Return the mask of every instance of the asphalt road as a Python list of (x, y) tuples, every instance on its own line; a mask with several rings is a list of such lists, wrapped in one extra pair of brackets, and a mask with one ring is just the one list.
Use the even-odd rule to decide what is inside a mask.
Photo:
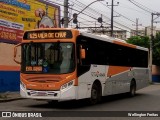
[[(83, 117), (83, 120), (85, 119), (89, 119), (90, 120), (92, 118), (92, 120), (99, 119), (97, 120), (106, 119), (105, 115), (102, 113), (106, 112), (110, 112), (113, 116), (108, 118), (110, 120), (129, 120), (127, 119), (136, 120), (142, 119), (147, 120), (151, 120), (151, 119), (155, 120), (159, 120), (160, 118), (160, 84), (154, 84), (142, 89), (138, 91), (137, 92), (136, 96), (132, 98), (130, 98), (124, 94), (109, 96), (103, 98), (101, 103), (94, 105), (88, 105), (85, 100), (75, 101), (62, 102), (55, 105), (49, 105), (47, 102), (43, 101), (38, 101), (30, 99), (25, 99), (7, 102), (0, 103), (0, 111), (37, 111), (41, 112), (46, 111), (51, 111), (55, 112), (56, 111), (60, 111), (61, 113), (68, 114), (67, 112), (65, 113), (64, 111), (68, 111), (71, 113), (72, 111), (76, 113), (81, 113), (83, 114), (79, 114), (73, 119), (81, 120)], [(118, 115), (118, 117), (115, 115), (123, 113), (124, 111), (127, 112), (135, 113), (137, 110), (137, 114), (140, 112), (145, 111), (151, 112), (156, 114), (157, 110), (159, 112), (158, 117), (145, 117), (141, 118), (137, 115), (138, 117), (128, 117), (121, 115), (123, 116)], [(63, 115), (61, 119), (61, 117), (56, 118), (56, 120), (63, 119), (68, 120), (74, 118), (72, 117), (63, 117)], [(90, 116), (84, 117), (85, 116), (87, 112), (91, 115)], [(44, 118), (40, 118), (45, 120), (46, 118), (46, 117), (42, 117)], [(98, 116), (98, 114), (102, 114), (102, 116)], [(46, 119), (53, 119), (53, 117), (52, 118), (48, 118)], [(93, 115), (94, 117), (90, 117)], [(17, 118), (13, 118), (11, 119), (15, 119)], [(85, 110), (85, 114), (82, 113), (84, 113)], [(80, 112), (81, 111), (82, 111), (84, 112)], [(97, 113), (97, 118), (96, 116)]]

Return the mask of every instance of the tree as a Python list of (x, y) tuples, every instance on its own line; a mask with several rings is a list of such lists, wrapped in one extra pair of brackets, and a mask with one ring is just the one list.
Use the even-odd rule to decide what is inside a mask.
[(128, 43), (140, 46), (144, 47), (149, 48), (149, 37), (145, 36), (133, 36), (130, 38), (125, 42), (129, 42)]
[(160, 66), (160, 33), (157, 33), (153, 41), (153, 64)]
[[(160, 33), (157, 33), (153, 41), (153, 64), (160, 66)], [(150, 44), (149, 46), (149, 42), (150, 40), (148, 36), (134, 36), (130, 38), (125, 42), (136, 45), (143, 47), (149, 48)]]

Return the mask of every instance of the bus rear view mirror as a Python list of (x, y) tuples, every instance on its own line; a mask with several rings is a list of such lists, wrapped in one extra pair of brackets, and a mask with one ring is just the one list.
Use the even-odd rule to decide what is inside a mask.
[(85, 49), (80, 49), (80, 55), (81, 59), (85, 59), (86, 57)]
[(16, 61), (17, 51), (17, 47), (18, 47), (22, 44), (20, 43), (14, 47), (14, 59), (13, 57), (14, 61), (18, 64), (21, 64), (21, 62), (17, 60)]

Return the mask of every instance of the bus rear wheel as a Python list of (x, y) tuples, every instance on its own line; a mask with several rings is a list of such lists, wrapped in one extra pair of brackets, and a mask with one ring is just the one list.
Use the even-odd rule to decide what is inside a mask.
[(129, 96), (132, 97), (134, 97), (136, 93), (136, 82), (135, 81), (131, 81), (130, 88)]
[(101, 99), (101, 93), (100, 95), (101, 91), (100, 93), (100, 86), (99, 88), (98, 84), (94, 83), (91, 90), (91, 97), (89, 101), (91, 105), (98, 103)]

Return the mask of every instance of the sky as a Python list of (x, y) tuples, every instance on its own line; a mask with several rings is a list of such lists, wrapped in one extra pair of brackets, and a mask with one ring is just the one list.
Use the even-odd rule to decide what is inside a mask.
[[(152, 12), (156, 13), (160, 12), (160, 8), (159, 6), (160, 4), (160, 0), (114, 0), (114, 10), (114, 26), (115, 26), (122, 29), (136, 29), (136, 19), (138, 19), (138, 25), (139, 23), (138, 29), (143, 29), (146, 27), (151, 25), (151, 14)], [(78, 15), (78, 21), (80, 22), (80, 26), (90, 26), (88, 27), (95, 26), (99, 26), (101, 25), (97, 22), (98, 17), (102, 17), (101, 16), (102, 13), (103, 22), (104, 20), (103, 26), (109, 27), (111, 22), (110, 18), (111, 14), (111, 1), (113, 0), (103, 0), (105, 1), (97, 2), (96, 2), (92, 4), (83, 11), (86, 15), (82, 14), (82, 13)], [(70, 14), (69, 15), (71, 19), (73, 14), (73, 13), (77, 13), (83, 9), (88, 5), (94, 1), (96, 0), (69, 0), (69, 7), (74, 9), (71, 10), (70, 8), (69, 12)], [(51, 0), (54, 2), (59, 3), (63, 5), (64, 0)], [(158, 28), (160, 28), (160, 23), (154, 23), (154, 27), (155, 26)], [(61, 15), (63, 18), (63, 12), (64, 14), (63, 7), (63, 6), (61, 6)], [(160, 21), (160, 18), (157, 18), (157, 16), (154, 16), (155, 21)], [(146, 10), (143, 10), (134, 4), (132, 3), (136, 3), (139, 6)], [(70, 24), (74, 25), (73, 23)], [(119, 4), (116, 3), (119, 2)], [(73, 11), (76, 10), (78, 11)], [(107, 3), (108, 1), (108, 5)]]

